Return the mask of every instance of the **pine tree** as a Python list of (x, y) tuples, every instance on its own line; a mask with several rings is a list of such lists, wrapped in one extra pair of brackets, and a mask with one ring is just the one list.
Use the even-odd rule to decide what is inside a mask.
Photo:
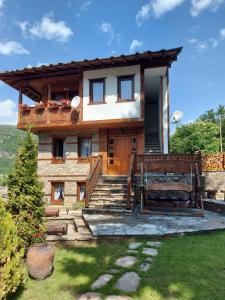
[(4, 203), (0, 197), (0, 236), (1, 240), (0, 247), (0, 299), (4, 299), (8, 293), (14, 292), (19, 285), (23, 282), (24, 276), (23, 257), (24, 253), (24, 249), (22, 245), (21, 240), (17, 235), (17, 230), (10, 213), (6, 211)]
[(12, 172), (8, 177), (8, 191), (9, 199), (7, 207), (14, 217), (14, 219), (18, 229), (18, 234), (24, 241), (26, 247), (30, 245), (32, 241), (32, 234), (42, 232), (43, 228), (43, 221), (42, 219), (44, 211), (42, 183), (39, 181), (37, 171), (37, 156), (38, 152), (37, 141), (28, 129), (27, 133), (17, 154)]

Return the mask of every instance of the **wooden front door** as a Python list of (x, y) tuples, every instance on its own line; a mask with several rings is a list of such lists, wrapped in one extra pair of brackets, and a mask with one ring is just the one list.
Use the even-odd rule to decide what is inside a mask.
[(129, 171), (131, 154), (132, 152), (132, 137), (122, 136), (113, 136), (108, 138), (108, 174), (111, 175), (127, 175)]

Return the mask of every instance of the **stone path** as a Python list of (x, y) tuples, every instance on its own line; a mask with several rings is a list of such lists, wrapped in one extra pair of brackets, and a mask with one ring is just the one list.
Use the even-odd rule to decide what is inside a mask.
[[(145, 242), (130, 242), (126, 251), (134, 255), (127, 255), (119, 257), (114, 263), (114, 266), (108, 269), (105, 274), (100, 275), (95, 282), (92, 283), (91, 288), (93, 292), (86, 293), (78, 297), (77, 300), (102, 300), (103, 298), (107, 300), (131, 300), (133, 299), (125, 295), (126, 296), (111, 295), (104, 298), (102, 294), (94, 291), (105, 286), (110, 283), (115, 276), (119, 276), (116, 274), (122, 270), (125, 271), (117, 280), (114, 286), (115, 288), (124, 293), (129, 293), (137, 291), (141, 281), (141, 274), (148, 272), (154, 259), (158, 254), (159, 247), (161, 246), (161, 242), (157, 241), (149, 241)], [(140, 254), (140, 256), (134, 256)]]
[[(225, 215), (208, 211), (205, 211), (205, 217), (193, 216), (169, 215), (145, 215), (137, 213), (135, 216), (107, 215), (99, 214), (85, 214), (83, 215), (94, 237), (109, 236), (146, 236), (151, 237), (169, 235), (174, 235), (186, 233), (193, 233), (205, 231), (211, 231), (221, 229), (225, 229)], [(130, 250), (136, 250), (134, 245)]]

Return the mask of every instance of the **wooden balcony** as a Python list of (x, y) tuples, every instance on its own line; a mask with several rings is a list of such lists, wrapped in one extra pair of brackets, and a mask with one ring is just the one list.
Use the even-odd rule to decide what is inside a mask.
[(76, 125), (80, 122), (80, 110), (72, 108), (70, 104), (66, 105), (55, 105), (49, 106), (44, 105), (40, 105), (33, 107), (24, 105), (20, 105), (19, 109), (18, 124), (18, 129), (26, 129), (30, 125), (32, 129), (34, 131), (41, 129), (45, 129), (52, 127), (61, 128), (68, 127)]

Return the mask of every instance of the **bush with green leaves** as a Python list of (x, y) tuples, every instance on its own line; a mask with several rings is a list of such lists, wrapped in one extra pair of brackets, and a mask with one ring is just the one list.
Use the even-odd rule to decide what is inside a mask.
[(175, 133), (171, 136), (170, 141), (170, 153), (176, 153), (180, 154), (185, 153), (193, 153), (196, 151), (202, 150), (205, 154), (211, 153), (215, 153), (219, 151), (219, 129), (218, 125), (213, 123), (202, 121), (199, 121), (191, 123), (182, 125), (176, 128)]
[(0, 246), (0, 299), (4, 299), (8, 293), (14, 292), (19, 285), (23, 282), (24, 278), (24, 269), (23, 262), (24, 250), (21, 239), (17, 236), (17, 230), (16, 226), (13, 221), (12, 216), (5, 208), (5, 205), (2, 199), (0, 197), (0, 237), (1, 241)]
[(28, 130), (26, 135), (18, 151), (12, 171), (8, 178), (8, 192), (9, 200), (7, 206), (13, 217), (18, 229), (18, 234), (23, 240), (27, 248), (32, 242), (32, 234), (43, 232), (43, 217), (44, 213), (43, 190), (42, 183), (39, 181), (37, 171), (37, 161), (38, 149), (37, 142), (32, 133)]

